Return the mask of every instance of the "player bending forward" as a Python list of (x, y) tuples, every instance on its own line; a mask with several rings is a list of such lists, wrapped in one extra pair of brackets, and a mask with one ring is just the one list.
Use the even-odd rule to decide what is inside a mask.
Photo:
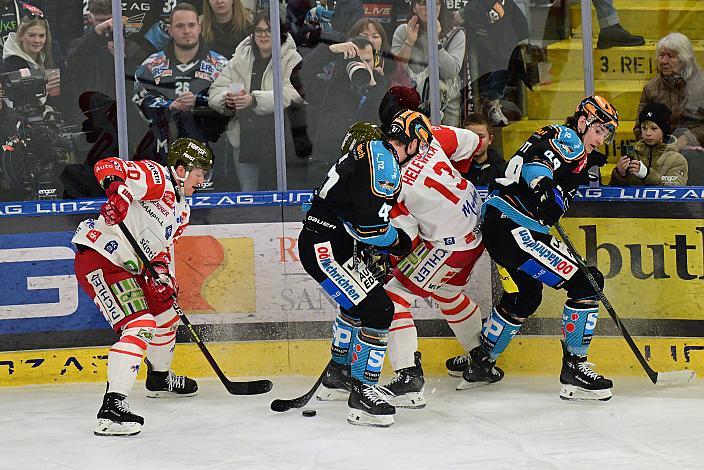
[[(170, 369), (174, 353), (178, 316), (172, 306), (178, 287), (172, 273), (170, 248), (189, 222), (190, 209), (185, 198), (192, 195), (203, 182), (212, 165), (212, 154), (206, 146), (192, 139), (178, 139), (172, 146), (167, 157), (168, 168), (148, 160), (131, 162), (113, 158), (102, 159), (95, 166), (94, 171), (109, 200), (101, 207), (99, 219), (86, 219), (79, 226), (72, 240), (78, 250), (75, 259), (75, 272), (80, 285), (94, 301), (108, 322), (121, 337), (108, 352), (108, 381), (94, 434), (99, 435), (133, 435), (140, 432), (145, 419), (129, 411), (127, 397), (135, 381), (145, 350), (147, 354), (147, 371), (146, 388), (148, 397), (194, 396), (198, 389), (196, 382), (190, 378), (175, 375)], [(159, 279), (152, 278), (117, 224), (123, 221), (159, 273)]]
[[(617, 111), (600, 96), (590, 96), (580, 102), (573, 116), (569, 117), (565, 125), (553, 125), (542, 128), (531, 136), (508, 162), (505, 178), (500, 178), (490, 188), (489, 198), (483, 206), (483, 237), (488, 251), (494, 261), (506, 270), (501, 277), (505, 291), (482, 328), (481, 345), (470, 351), (470, 363), (462, 378), (469, 383), (496, 382), (504, 375), (494, 367), (496, 359), (506, 348), (525, 320), (538, 309), (542, 299), (542, 284), (567, 291), (567, 298), (562, 315), (563, 359), (560, 380), (562, 386), (560, 395), (563, 399), (608, 400), (611, 396), (612, 381), (593, 371), (587, 361), (587, 353), (597, 320), (598, 304), (596, 295), (587, 278), (579, 269), (575, 260), (559, 240), (549, 234), (549, 228), (557, 222), (566, 211), (578, 185), (586, 182), (588, 168), (595, 164), (602, 166), (606, 160), (596, 149), (613, 138), (618, 124)], [(595, 267), (588, 267), (602, 288), (604, 275)]]
[[(398, 376), (383, 388), (389, 402), (399, 407), (423, 408), (426, 402), (423, 395), (424, 379), (418, 349), (417, 331), (409, 308), (417, 298), (432, 298), (439, 306), (446, 320), (466, 352), (478, 346), (481, 327), (481, 310), (463, 291), (476, 262), (484, 251), (480, 229), (480, 198), (474, 186), (459, 174), (471, 164), (472, 156), (480, 144), (479, 136), (468, 130), (445, 126), (432, 127), (433, 138), (423, 146), (423, 151), (402, 165), (402, 189), (397, 203), (391, 211), (392, 225), (402, 229), (413, 238), (419, 236), (414, 242), (415, 249), (398, 263), (393, 278), (384, 287), (396, 307), (389, 337), (389, 360)], [(467, 364), (466, 354), (448, 360), (446, 365), (451, 374), (460, 375)], [(411, 138), (403, 135), (401, 123), (391, 124), (390, 133), (398, 133), (400, 138)], [(421, 114), (406, 110), (402, 115), (407, 121)]]
[[(418, 145), (407, 145), (395, 138), (391, 137), (386, 140), (372, 140), (359, 144), (339, 159), (329, 171), (322, 185), (315, 191), (311, 207), (307, 213), (298, 241), (301, 262), (304, 268), (339, 305), (341, 311), (333, 326), (332, 361), (325, 374), (332, 374), (335, 380), (343, 380), (351, 390), (348, 401), (350, 410), (347, 420), (353, 424), (386, 427), (393, 425), (395, 408), (386, 401), (376, 385), (382, 369), (387, 345), (388, 330), (393, 316), (393, 304), (384, 290), (358, 255), (362, 243), (383, 248), (402, 256), (410, 251), (411, 241), (407, 235), (389, 224), (389, 213), (396, 201), (400, 190), (400, 164), (418, 151)], [(350, 134), (366, 133), (355, 124), (345, 139), (367, 140), (368, 136), (354, 136)]]

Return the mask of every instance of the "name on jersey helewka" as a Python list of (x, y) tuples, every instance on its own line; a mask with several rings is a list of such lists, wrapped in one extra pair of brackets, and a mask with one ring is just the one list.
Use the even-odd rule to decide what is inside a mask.
[(423, 155), (419, 155), (411, 159), (403, 168), (403, 174), (401, 179), (404, 184), (413, 185), (423, 169), (428, 162), (435, 154), (437, 150), (433, 147), (429, 147), (427, 152)]
[(360, 293), (356, 291), (354, 284), (349, 280), (345, 273), (341, 272), (337, 269), (337, 263), (334, 263), (330, 253), (330, 249), (328, 246), (320, 245), (315, 247), (319, 265), (321, 268), (336, 285), (343, 290), (350, 300), (355, 301), (361, 298)]

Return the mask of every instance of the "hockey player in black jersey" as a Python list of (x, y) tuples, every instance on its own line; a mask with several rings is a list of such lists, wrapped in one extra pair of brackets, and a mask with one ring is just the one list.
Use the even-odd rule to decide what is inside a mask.
[[(572, 256), (558, 239), (549, 234), (549, 230), (565, 213), (578, 186), (588, 181), (588, 168), (595, 164), (601, 166), (607, 161), (596, 149), (612, 140), (618, 125), (618, 113), (606, 100), (599, 96), (590, 96), (581, 101), (575, 112), (564, 125), (547, 126), (534, 133), (509, 160), (505, 176), (491, 185), (489, 197), (483, 207), (483, 239), (492, 259), (497, 263), (505, 291), (482, 328), (481, 345), (470, 351), (470, 360), (458, 389), (467, 388), (479, 383), (500, 381), (504, 374), (493, 365), (526, 319), (538, 309), (542, 299), (542, 284), (566, 291), (567, 295), (562, 317), (562, 333), (563, 363), (560, 378), (562, 385), (560, 395), (563, 399), (608, 400), (611, 396), (612, 381), (594, 372), (586, 361), (587, 352), (597, 320), (598, 304), (596, 293)], [(602, 288), (604, 275), (595, 267), (588, 267)]]
[[(389, 212), (398, 198), (401, 182), (399, 164), (416, 154), (421, 146), (428, 144), (432, 136), (428, 119), (418, 113), (414, 118), (392, 124), (387, 138), (379, 141), (380, 131), (367, 124), (354, 124), (346, 136), (343, 149), (352, 148), (333, 165), (320, 187), (315, 191), (311, 207), (306, 215), (298, 243), (301, 262), (305, 269), (340, 306), (340, 313), (333, 324), (332, 359), (322, 383), (331, 394), (337, 389), (341, 393), (350, 392), (348, 402), (350, 409), (348, 420), (351, 424), (387, 427), (392, 425), (395, 408), (387, 402), (377, 386), (386, 351), (388, 331), (394, 312), (393, 303), (358, 253), (363, 245), (371, 245), (395, 255), (405, 255), (411, 250), (411, 241), (407, 234), (389, 224)], [(409, 137), (400, 139), (400, 133)]]

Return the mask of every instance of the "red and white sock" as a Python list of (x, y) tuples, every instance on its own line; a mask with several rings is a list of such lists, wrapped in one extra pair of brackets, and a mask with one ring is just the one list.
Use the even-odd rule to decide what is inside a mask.
[(156, 323), (152, 314), (144, 314), (126, 323), (121, 332), (120, 340), (111, 347), (108, 354), (108, 392), (116, 392), (124, 395), (128, 395), (135, 381), (144, 353), (153, 337)]

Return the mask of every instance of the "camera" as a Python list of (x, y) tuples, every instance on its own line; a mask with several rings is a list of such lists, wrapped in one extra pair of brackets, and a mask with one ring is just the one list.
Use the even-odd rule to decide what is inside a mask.
[(353, 85), (361, 88), (368, 87), (372, 79), (372, 72), (367, 68), (366, 64), (357, 58), (348, 59), (345, 68), (347, 74), (352, 84)]
[(8, 135), (0, 136), (2, 155), (0, 162), (0, 190), (3, 199), (54, 199), (58, 197), (57, 167), (65, 163), (73, 150), (80, 134), (69, 132), (73, 128), (63, 124), (59, 113), (45, 113), (45, 108), (40, 99), (45, 95), (46, 80), (38, 71), (26, 69), (0, 74), (0, 80), (5, 96), (13, 101), (14, 110), (3, 110), (3, 119), (11, 118), (16, 121), (10, 127), (14, 130)]

